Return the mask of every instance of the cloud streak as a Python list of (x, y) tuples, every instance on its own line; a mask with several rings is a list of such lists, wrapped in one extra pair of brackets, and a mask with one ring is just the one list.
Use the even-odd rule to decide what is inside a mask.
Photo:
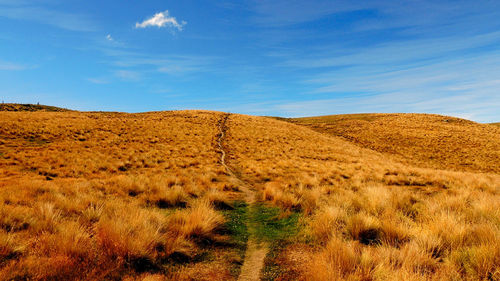
[(86, 32), (98, 30), (95, 24), (89, 17), (80, 14), (43, 7), (35, 2), (27, 1), (0, 1), (0, 17), (3, 17), (15, 20), (27, 21), (54, 26), (65, 30)]
[(171, 55), (148, 53), (141, 52), (136, 50), (132, 50), (125, 48), (104, 47), (96, 49), (109, 58), (107, 63), (115, 67), (145, 70), (149, 72), (155, 72), (173, 75), (187, 74), (197, 72), (212, 72), (217, 71), (217, 66), (216, 64), (219, 59), (218, 57), (191, 55)]
[[(496, 75), (500, 70), (500, 23), (496, 20), (500, 15), (500, 2), (481, 0), (474, 2), (464, 0), (414, 1), (397, 3), (389, 0), (357, 1), (340, 1), (314, 0), (309, 1), (289, 0), (250, 0), (252, 13), (251, 23), (269, 32), (258, 37), (259, 43), (270, 51), (267, 56), (275, 68), (288, 75), (295, 84), (288, 85), (288, 96), (266, 105), (266, 111), (287, 116), (304, 116), (359, 112), (428, 112), (463, 117), (482, 122), (498, 120), (499, 94), (500, 81)], [(283, 35), (284, 39), (277, 41), (274, 34)]]
[(121, 79), (122, 80), (130, 82), (136, 82), (140, 80), (141, 79), (141, 75), (140, 73), (136, 71), (126, 70), (119, 70), (114, 72), (115, 76)]
[(496, 108), (500, 107), (500, 101), (494, 95), (493, 91), (486, 91), (479, 93), (466, 93), (441, 97), (435, 97), (435, 93), (423, 94), (420, 92), (408, 92), (404, 94), (398, 92), (375, 95), (361, 98), (355, 96), (287, 102), (285, 101), (276, 104), (269, 107), (268, 111), (272, 112), (276, 112), (282, 116), (311, 116), (335, 114), (358, 113), (370, 113), (374, 112), (383, 113), (392, 113), (396, 112), (407, 113), (432, 113), (452, 116), (464, 118), (480, 122), (492, 122), (497, 120), (497, 116)]
[[(471, 28), (478, 25), (491, 26), (491, 22), (484, 21), (486, 17), (492, 20), (498, 17), (496, 11), (500, 6), (497, 1), (480, 0), (473, 2), (465, 0), (440, 0), (400, 1), (383, 0), (361, 1), (339, 0), (333, 2), (329, 0), (312, 0), (308, 1), (294, 0), (250, 0), (249, 8), (255, 12), (253, 20), (257, 24), (269, 27), (281, 27), (295, 25), (320, 20), (333, 15), (361, 12), (372, 12), (373, 18), (364, 18), (352, 26), (359, 30), (382, 29), (400, 27), (420, 27), (424, 26), (431, 27), (435, 30), (442, 28), (455, 28), (457, 24)], [(484, 11), (493, 11), (488, 14)]]
[(28, 69), (33, 68), (33, 67), (25, 65), (15, 63), (7, 62), (0, 61), (0, 70), (7, 71), (20, 71)]
[(500, 81), (496, 75), (500, 70), (500, 52), (491, 53), (474, 54), (423, 63), (398, 64), (398, 67), (381, 67), (377, 65), (363, 64), (365, 58), (361, 56), (355, 60), (351, 61), (352, 65), (341, 69), (326, 71), (320, 71), (310, 79), (302, 82), (312, 91), (298, 101), (284, 101), (273, 108), (285, 116), (305, 116), (357, 112), (421, 112), (442, 114), (466, 118), (482, 122), (498, 121), (497, 110), (500, 106), (500, 99), (498, 92)]
[(102, 85), (110, 83), (109, 82), (109, 81), (105, 79), (101, 78), (87, 78), (86, 80), (90, 82), (90, 83)]
[(159, 28), (168, 27), (176, 29), (179, 31), (182, 31), (184, 26), (188, 23), (186, 21), (182, 21), (179, 23), (176, 18), (169, 15), (169, 11), (167, 9), (166, 11), (157, 13), (153, 16), (152, 17), (147, 19), (142, 22), (137, 22), (135, 26), (137, 28), (157, 27)]

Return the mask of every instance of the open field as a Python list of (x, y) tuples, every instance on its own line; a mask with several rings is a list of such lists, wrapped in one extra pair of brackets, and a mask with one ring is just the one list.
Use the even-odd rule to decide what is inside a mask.
[[(0, 146), (1, 262), (0, 279), (32, 278), (37, 279), (119, 279), (128, 276), (138, 276), (144, 272), (158, 272), (179, 279), (202, 275), (208, 279), (230, 279), (231, 261), (240, 259), (237, 249), (229, 247), (210, 248), (206, 244), (227, 242), (227, 237), (218, 233), (226, 219), (215, 208), (230, 198), (237, 198), (236, 189), (218, 162), (219, 155), (215, 147), (215, 140), (218, 133), (217, 122), (221, 114), (204, 112), (181, 112), (138, 114), (15, 112), (2, 112), (0, 120)], [(185, 266), (185, 260), (196, 260), (208, 255), (212, 258)]]
[[(458, 156), (439, 147), (426, 147), (433, 152), (445, 154), (441, 161), (430, 159), (425, 147), (401, 143), (394, 139), (390, 146), (399, 153), (381, 150), (377, 145), (387, 136), (380, 136), (372, 147), (362, 143), (364, 135), (359, 133), (359, 142), (334, 134), (331, 123), (350, 133), (348, 124), (331, 122), (322, 127), (311, 120), (303, 123), (313, 129), (270, 118), (204, 111), (176, 111), (135, 114), (64, 112), (0, 112), (0, 280), (236, 280), (245, 261), (246, 241), (269, 245), (260, 277), (265, 280), (500, 280), (500, 179), (498, 163), (492, 162), (498, 155), (498, 142), (491, 142), (499, 132), (497, 127), (464, 121), (443, 122), (430, 128), (425, 118), (410, 115), (406, 126), (388, 122), (393, 135), (412, 136), (409, 131), (425, 132), (434, 140), (442, 139), (441, 134), (456, 142), (466, 134), (465, 143), (474, 152), (455, 150)], [(355, 120), (349, 122), (380, 122), (381, 117), (374, 120)], [(229, 171), (220, 163), (223, 152)], [(412, 159), (404, 161), (404, 153), (412, 153)], [(488, 139), (475, 140), (479, 133)], [(221, 124), (227, 116), (222, 134)], [(461, 162), (474, 164), (462, 167)], [(255, 195), (255, 202), (246, 198)]]
[(306, 126), (316, 131), (340, 137), (358, 145), (395, 157), (399, 161), (418, 166), (441, 169), (451, 169), (459, 171), (471, 171), (500, 173), (500, 128), (495, 128), (488, 124), (481, 124), (462, 119), (445, 116), (426, 114), (347, 114), (304, 118), (286, 119), (287, 121)]

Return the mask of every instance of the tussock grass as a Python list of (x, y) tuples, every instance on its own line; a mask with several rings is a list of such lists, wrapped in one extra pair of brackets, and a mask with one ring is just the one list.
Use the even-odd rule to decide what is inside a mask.
[[(164, 278), (190, 279), (206, 271), (206, 266), (212, 266), (211, 275), (233, 278), (227, 271), (233, 266), (227, 256), (238, 255), (238, 250), (227, 247), (213, 248), (212, 244), (228, 240), (226, 235), (220, 233), (226, 219), (216, 208), (223, 206), (239, 196), (231, 187), (232, 183), (218, 162), (219, 156), (215, 148), (215, 138), (218, 132), (217, 122), (221, 114), (204, 112), (176, 112), (137, 114), (58, 112), (0, 112), (0, 150), (2, 154), (0, 161), (0, 279), (63, 280), (100, 280), (107, 279), (154, 280)], [(209, 251), (217, 251), (217, 258), (208, 258)]]
[[(261, 239), (277, 244), (266, 262), (273, 265), (275, 278), (305, 280), (497, 280), (500, 251), (500, 178), (491, 157), (495, 157), (495, 142), (470, 146), (476, 133), (494, 128), (484, 134), (485, 140), (496, 134), (495, 127), (457, 120), (435, 124), (419, 115), (398, 117), (397, 121), (409, 127), (395, 126), (389, 117), (366, 115), (348, 122), (368, 122), (378, 129), (389, 126), (406, 137), (425, 131), (431, 140), (444, 139), (451, 148), (464, 144), (469, 150), (446, 151), (423, 140), (418, 146), (401, 143), (405, 150), (386, 140), (387, 134), (376, 140), (376, 144), (385, 143), (410, 160), (406, 161), (388, 151), (366, 149), (367, 145), (311, 130), (305, 127), (267, 118), (238, 115), (230, 115), (224, 146), (230, 167), (256, 190), (259, 203), (252, 209), (241, 203), (242, 195), (238, 191), (239, 181), (230, 177), (221, 165), (216, 141), (219, 131), (217, 124), (223, 114), (203, 111), (179, 111), (136, 114), (59, 112), (0, 112), (0, 280), (235, 280), (248, 232), (255, 231)], [(248, 229), (245, 223), (251, 217), (257, 223)], [(430, 159), (426, 147), (439, 157)], [(458, 169), (466, 162), (474, 163), (466, 169)], [(442, 138), (443, 131), (452, 136)]]
[(225, 217), (214, 209), (208, 200), (199, 200), (194, 202), (192, 207), (186, 210), (178, 211), (171, 216), (170, 217), (169, 224), (173, 226), (177, 230), (180, 235), (191, 238), (201, 242), (208, 241), (208, 242), (220, 240), (222, 237), (215, 233), (215, 230), (220, 229), (225, 222)]
[(458, 118), (429, 114), (346, 114), (340, 115), (287, 119), (287, 121), (306, 126), (314, 130), (339, 137), (364, 147), (378, 151), (386, 155), (409, 164), (423, 167), (463, 171), (500, 173), (500, 129), (488, 124), (481, 124)]
[[(302, 242), (310, 244), (308, 248), (290, 246), (282, 251), (288, 257), (278, 256), (276, 262), (282, 270), (276, 279), (293, 277), (300, 280), (486, 280), (494, 278), (497, 268), (492, 266), (497, 259), (500, 214), (497, 207), (500, 203), (500, 175), (457, 171), (454, 165), (441, 164), (450, 168), (440, 170), (411, 166), (397, 158), (358, 146), (338, 138), (279, 121), (248, 116), (231, 116), (229, 122), (230, 130), (228, 136), (233, 157), (231, 164), (238, 167), (243, 175), (258, 186), (262, 199), (286, 211), (294, 210), (302, 212), (307, 226), (300, 235), (307, 238)], [(369, 120), (365, 122), (375, 122), (381, 118)], [(241, 147), (240, 142), (248, 143)]]
[(22, 241), (18, 241), (15, 237), (15, 234), (7, 233), (5, 231), (1, 231), (0, 234), (0, 264), (2, 264), (9, 261), (9, 260), (17, 258), (25, 249), (25, 245), (21, 244), (18, 244)]

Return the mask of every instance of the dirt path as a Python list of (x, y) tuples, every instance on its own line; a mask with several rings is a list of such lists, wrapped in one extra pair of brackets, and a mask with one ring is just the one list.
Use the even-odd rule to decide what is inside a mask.
[[(250, 237), (248, 238), (247, 247), (243, 264), (241, 268), (241, 272), (238, 278), (239, 281), (247, 281), (260, 280), (260, 273), (264, 265), (264, 260), (268, 252), (268, 246), (265, 242), (260, 242), (252, 236), (252, 231), (249, 231)], [(221, 153), (221, 163), (225, 168), (229, 175), (237, 180), (239, 184), (239, 189), (243, 192), (245, 200), (250, 206), (256, 202), (256, 196), (255, 192), (248, 182), (245, 181), (238, 177), (226, 163), (226, 156), (227, 154), (224, 148), (223, 143), (228, 128), (227, 123), (230, 114), (225, 114), (223, 118), (219, 122), (219, 136), (217, 141), (219, 149)], [(249, 230), (252, 226), (251, 222), (247, 222), (247, 226)]]

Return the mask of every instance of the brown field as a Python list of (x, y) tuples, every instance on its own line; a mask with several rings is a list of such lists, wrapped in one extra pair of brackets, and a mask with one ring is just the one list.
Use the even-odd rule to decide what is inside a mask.
[(426, 114), (349, 114), (347, 115), (337, 115), (289, 119), (287, 121), (306, 126), (316, 131), (337, 136), (361, 146), (395, 157), (399, 161), (417, 166), (441, 169), (451, 169), (459, 171), (484, 172), (500, 173), (500, 128), (495, 128), (487, 124), (481, 124), (462, 119), (445, 116)]
[[(330, 128), (325, 135), (305, 127), (269, 118), (230, 114), (227, 123), (223, 146), (228, 164), (235, 173), (230, 175), (220, 163), (219, 124), (226, 114), (206, 111), (176, 111), (137, 114), (64, 112), (0, 112), (0, 280), (236, 280), (244, 257), (234, 241), (236, 233), (231, 227), (238, 201), (245, 196), (239, 191), (243, 182), (256, 192), (259, 202), (245, 209), (248, 232), (265, 237), (271, 246), (260, 276), (266, 280), (500, 280), (500, 179), (498, 162), (484, 163), (498, 156), (498, 138), (492, 144), (491, 139), (500, 132), (496, 127), (463, 121), (431, 127), (418, 116), (408, 116), (408, 122), (434, 139), (440, 139), (442, 126), (453, 141), (461, 139), (455, 135), (467, 130), (467, 143), (479, 142), (469, 148), (477, 153), (459, 150), (459, 155), (445, 163), (429, 159), (424, 147), (413, 146), (398, 153), (410, 153), (413, 160), (403, 161), (400, 156), (332, 135)], [(272, 210), (272, 206), (279, 207), (280, 212), (258, 227), (262, 214)], [(429, 150), (448, 155), (453, 153), (432, 145)], [(399, 129), (401, 135), (408, 134), (406, 127), (391, 125), (393, 132)], [(461, 161), (475, 163), (461, 169)], [(475, 140), (482, 132), (488, 140)], [(284, 233), (277, 232), (283, 221)], [(348, 125), (338, 125), (347, 132)], [(400, 149), (395, 140), (392, 148)]]

